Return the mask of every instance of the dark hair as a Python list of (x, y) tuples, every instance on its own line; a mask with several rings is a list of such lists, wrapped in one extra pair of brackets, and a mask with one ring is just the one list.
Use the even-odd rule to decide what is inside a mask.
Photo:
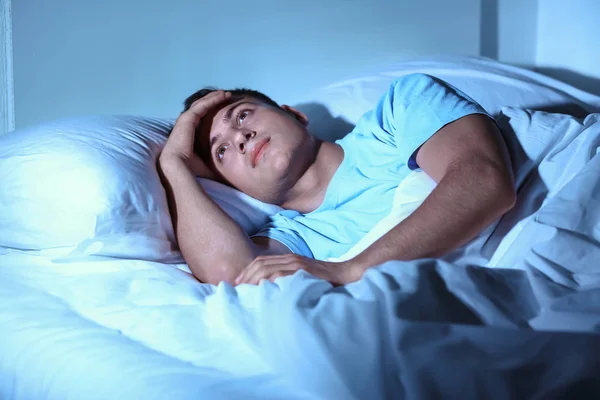
[[(274, 107), (279, 108), (279, 105), (268, 96), (258, 91), (246, 88), (237, 88), (232, 90), (226, 90), (232, 93), (231, 101), (236, 101), (244, 97), (250, 97), (263, 102), (269, 105)], [(207, 87), (199, 90), (187, 98), (184, 102), (184, 108), (183, 112), (187, 111), (195, 101), (201, 98), (218, 89), (211, 87)]]
[[(231, 98), (227, 101), (231, 102), (235, 102), (244, 97), (251, 97), (273, 107), (279, 108), (279, 105), (269, 97), (262, 93), (261, 92), (246, 88), (238, 88), (231, 90), (226, 90), (232, 93)], [(182, 112), (187, 111), (195, 101), (202, 98), (210, 93), (219, 89), (212, 87), (208, 87), (199, 90), (187, 98), (184, 102), (184, 108)], [(194, 151), (209, 165), (211, 165), (211, 161), (210, 154), (203, 150), (200, 146), (200, 142), (196, 140)], [(223, 183), (230, 185), (224, 180), (223, 180)]]

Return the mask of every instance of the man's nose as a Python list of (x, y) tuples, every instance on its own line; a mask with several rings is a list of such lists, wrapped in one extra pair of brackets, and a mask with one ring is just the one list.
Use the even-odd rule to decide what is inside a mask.
[(238, 149), (241, 153), (245, 153), (247, 146), (248, 141), (256, 136), (256, 132), (249, 130), (241, 130), (237, 132), (236, 137), (236, 145)]

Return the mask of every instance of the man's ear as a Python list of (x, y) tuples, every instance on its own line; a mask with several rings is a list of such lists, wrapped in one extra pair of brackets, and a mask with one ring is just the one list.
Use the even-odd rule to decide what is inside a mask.
[(306, 127), (306, 125), (307, 127), (309, 122), (308, 118), (305, 114), (298, 110), (288, 105), (281, 105), (281, 108), (294, 116), (300, 123)]

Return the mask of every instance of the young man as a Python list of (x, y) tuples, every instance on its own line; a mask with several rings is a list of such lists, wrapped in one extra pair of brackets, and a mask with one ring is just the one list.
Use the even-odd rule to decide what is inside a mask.
[[(257, 283), (262, 279), (274, 279), (302, 269), (337, 285), (359, 280), (366, 269), (389, 260), (406, 260), (441, 256), (467, 242), (514, 205), (516, 197), (507, 149), (494, 122), (481, 107), (461, 92), (430, 76), (414, 74), (396, 79), (374, 109), (363, 116), (350, 134), (335, 143), (322, 142), (307, 131), (307, 116), (288, 105), (279, 106), (262, 93), (248, 90), (224, 91), (201, 90), (186, 100), (186, 108), (179, 117), (159, 159), (159, 168), (167, 193), (180, 249), (194, 275), (203, 282)], [(395, 189), (410, 171), (419, 167), (439, 184), (414, 213), (356, 257), (346, 262), (334, 263), (321, 260), (342, 255), (390, 211)], [(196, 184), (195, 175), (217, 179), (262, 201), (281, 205), (285, 210), (272, 218), (270, 223), (251, 238)]]

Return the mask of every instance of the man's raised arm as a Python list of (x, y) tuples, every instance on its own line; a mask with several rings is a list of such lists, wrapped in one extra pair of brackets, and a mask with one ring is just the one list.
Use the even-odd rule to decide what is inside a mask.
[(213, 175), (200, 157), (193, 152), (196, 127), (209, 110), (229, 98), (230, 94), (217, 90), (198, 100), (185, 112), (180, 115), (158, 160), (159, 175), (166, 191), (175, 233), (183, 256), (195, 277), (204, 282), (216, 284), (221, 281), (232, 283), (239, 272), (261, 254), (278, 254), (289, 252), (286, 247), (275, 241), (258, 237), (255, 243), (248, 237), (241, 227), (220, 208), (197, 183), (195, 175), (209, 176)]

